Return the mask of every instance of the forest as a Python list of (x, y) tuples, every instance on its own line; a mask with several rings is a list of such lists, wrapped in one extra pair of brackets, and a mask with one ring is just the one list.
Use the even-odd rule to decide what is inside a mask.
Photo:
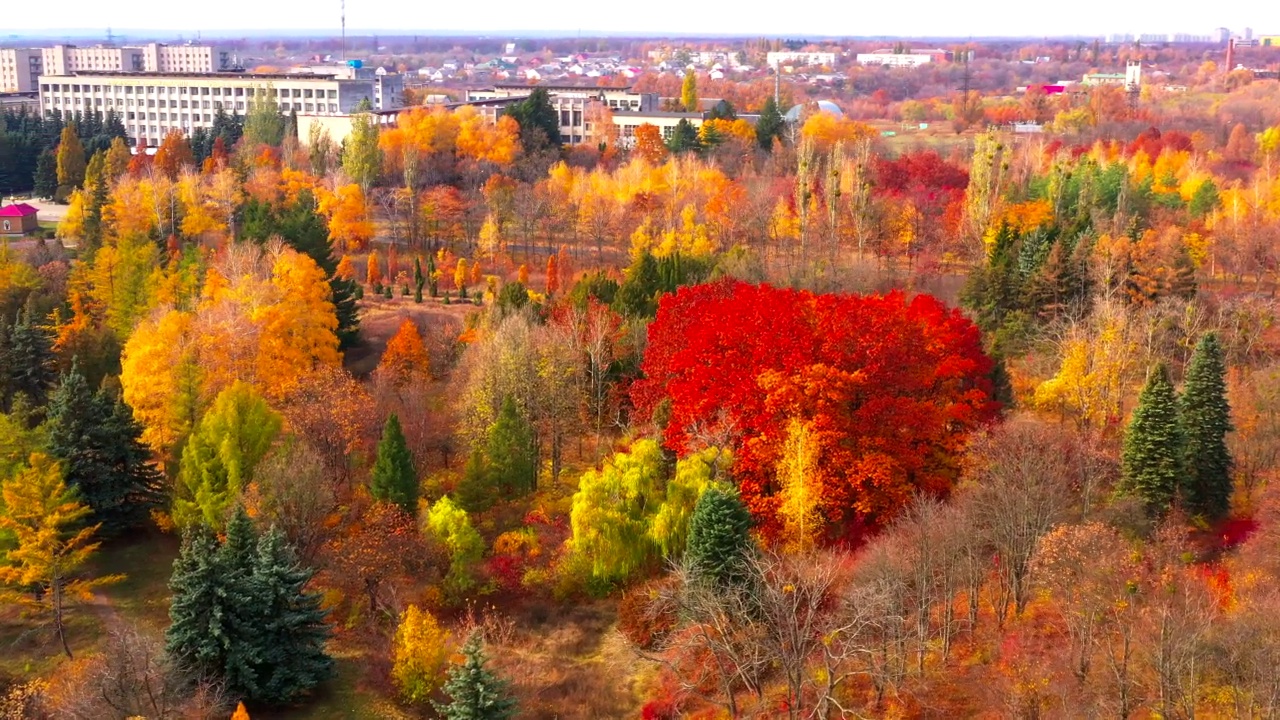
[[(472, 108), (413, 107), (384, 129), (362, 114), (345, 140), (298, 136), (297, 121), (266, 102), (188, 137), (173, 132), (152, 153), (133, 153), (116, 118), (5, 115), (2, 184), (67, 204), (57, 229), (0, 248), (0, 718), (415, 718), (1272, 717), (1280, 716), (1280, 496), (1270, 483), (1280, 468), (1280, 118), (1268, 109), (1274, 82), (1194, 89), (1188, 102), (1121, 98), (1109, 89), (1024, 101), (1017, 112), (1042, 112), (1048, 133), (1018, 136), (1000, 129), (999, 98), (955, 96), (956, 142), (892, 146), (871, 125), (811, 108), (788, 124), (774, 98), (717, 107), (702, 129), (642, 127), (630, 149), (599, 120), (590, 144), (560, 147), (554, 112), (539, 91), (491, 124)], [(695, 107), (696, 79), (672, 92)]]

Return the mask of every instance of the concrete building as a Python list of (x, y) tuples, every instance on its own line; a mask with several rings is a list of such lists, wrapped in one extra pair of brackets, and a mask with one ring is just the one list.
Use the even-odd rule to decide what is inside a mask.
[(82, 71), (101, 71), (180, 73), (208, 73), (232, 70), (234, 63), (232, 53), (226, 49), (204, 45), (169, 45), (158, 43), (151, 43), (142, 47), (118, 47), (101, 45), (88, 47), (60, 45), (42, 49), (43, 73), (50, 75), (67, 75)]
[(860, 53), (856, 55), (856, 61), (862, 65), (880, 65), (894, 67), (917, 67), (934, 62), (934, 56), (926, 53), (897, 53), (887, 50), (881, 50), (870, 53)]
[(43, 74), (63, 76), (83, 71), (111, 72), (139, 72), (146, 71), (146, 55), (142, 48), (128, 48), (105, 46), (78, 47), (71, 45), (57, 45), (42, 49)]
[(41, 49), (0, 48), (0, 93), (27, 93), (36, 91), (39, 76), (43, 73), (43, 55)]
[[(593, 135), (589, 112), (594, 103), (608, 108), (618, 129), (619, 144), (626, 147), (633, 143), (635, 130), (642, 124), (653, 124), (662, 131), (664, 138), (670, 138), (680, 120), (687, 119), (696, 127), (702, 127), (703, 113), (659, 112), (659, 96), (655, 93), (635, 93), (629, 87), (611, 88), (571, 85), (539, 85), (548, 92), (549, 100), (559, 115), (561, 143), (574, 144), (588, 141)], [(494, 122), (504, 108), (527, 97), (533, 89), (530, 85), (500, 84), (489, 89), (468, 91), (466, 104), (474, 106), (488, 119)]]
[(8, 93), (0, 92), (0, 113), (12, 111), (16, 113), (25, 110), (32, 113), (38, 113), (40, 109), (38, 92), (33, 91), (29, 92), (16, 92)]
[(331, 75), (340, 80), (361, 80), (373, 83), (373, 93), (370, 97), (374, 110), (394, 110), (403, 106), (404, 88), (404, 76), (394, 73), (388, 73), (382, 67), (374, 68), (365, 67), (358, 61), (350, 61), (346, 63), (311, 65), (292, 70), (289, 74)]
[(806, 52), (784, 51), (768, 52), (766, 57), (767, 63), (770, 67), (777, 67), (781, 65), (788, 65), (802, 67), (834, 66), (836, 59), (836, 52)]
[(273, 97), (282, 113), (296, 112), (300, 115), (337, 116), (349, 114), (366, 98), (372, 102), (375, 92), (374, 80), (342, 79), (329, 75), (222, 73), (87, 72), (65, 75), (44, 75), (39, 78), (40, 109), (44, 112), (105, 114), (114, 110), (120, 117), (130, 138), (146, 145), (156, 145), (172, 130), (179, 129), (190, 135), (197, 128), (210, 128), (218, 109), (230, 114), (245, 115), (256, 97)]

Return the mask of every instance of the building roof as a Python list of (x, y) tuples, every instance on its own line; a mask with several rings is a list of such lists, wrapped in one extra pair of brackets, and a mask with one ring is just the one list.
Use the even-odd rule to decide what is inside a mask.
[(30, 205), (23, 203), (9, 205), (0, 208), (0, 217), (21, 217), (35, 215), (38, 211), (38, 209)]
[(209, 73), (187, 72), (165, 72), (108, 70), (75, 70), (63, 76), (43, 75), (41, 77), (116, 77), (120, 76), (163, 79), (183, 78), (202, 79), (221, 79), (248, 78), (258, 80), (268, 80), (272, 79), (291, 80), (320, 79), (331, 80), (336, 78), (336, 73), (257, 73), (233, 71), (220, 71)]

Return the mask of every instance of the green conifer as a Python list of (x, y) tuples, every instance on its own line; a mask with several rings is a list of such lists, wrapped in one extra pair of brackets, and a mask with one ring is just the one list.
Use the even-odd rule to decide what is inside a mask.
[(520, 413), (513, 398), (507, 395), (494, 425), (490, 428), (487, 446), (488, 466), (494, 485), (503, 494), (523, 494), (536, 490), (536, 466), (532, 429)]
[(396, 504), (410, 514), (415, 513), (419, 493), (419, 489), (412, 457), (409, 451), (397, 415), (393, 413), (387, 418), (377, 450), (377, 454), (370, 482), (370, 492), (374, 498)]
[(152, 508), (160, 504), (162, 498), (161, 475), (149, 461), (149, 452), (140, 440), (141, 429), (127, 407), (103, 390), (93, 393), (75, 361), (72, 366), (51, 398), (48, 415), (49, 451), (62, 461), (68, 485), (76, 488), (79, 496), (93, 511), (94, 522), (102, 525), (100, 535), (113, 535), (145, 523)]
[(4, 390), (0, 401), (6, 411), (11, 408), (14, 396), (22, 395), (30, 407), (39, 408), (44, 406), (57, 377), (54, 367), (51, 338), (46, 330), (33, 322), (29, 311), (23, 310), (18, 315), (14, 323), (6, 328), (0, 335), (5, 341), (0, 347), (0, 386)]
[(1229, 509), (1232, 487), (1232, 461), (1225, 437), (1231, 429), (1230, 408), (1226, 393), (1225, 368), (1222, 351), (1215, 334), (1207, 333), (1198, 343), (1188, 368), (1180, 408), (1187, 439), (1187, 469), (1181, 488), (1188, 512), (1212, 519), (1223, 517)]
[(1151, 373), (1142, 392), (1125, 435), (1122, 454), (1122, 490), (1136, 495), (1144, 501), (1150, 514), (1161, 514), (1168, 509), (1183, 478), (1186, 466), (1186, 436), (1180, 417), (1177, 394), (1169, 380), (1165, 366), (1161, 362)]
[(195, 679), (220, 678), (225, 661), (225, 649), (221, 640), (224, 634), (221, 612), (223, 575), (217, 561), (218, 542), (211, 529), (201, 523), (188, 528), (184, 533), (181, 547), (169, 585), (171, 596), (169, 612), (170, 624), (165, 634), (166, 654), (174, 660), (187, 676)]
[(705, 490), (699, 498), (690, 517), (685, 559), (695, 576), (723, 585), (740, 581), (745, 575), (744, 563), (751, 544), (750, 533), (751, 517), (735, 489), (726, 489), (713, 485)]
[(314, 572), (299, 565), (281, 532), (273, 527), (259, 539), (252, 578), (261, 624), (252, 641), (260, 647), (256, 677), (258, 686), (254, 699), (274, 705), (291, 702), (332, 675), (334, 663), (325, 651), (325, 644), (330, 634), (325, 621), (326, 612), (320, 608), (320, 594), (305, 591)]
[(433, 703), (436, 710), (444, 720), (506, 720), (514, 716), (517, 709), (515, 700), (511, 696), (506, 681), (498, 677), (486, 667), (487, 662), (478, 633), (472, 633), (463, 648), (464, 662), (450, 668), (443, 690), (451, 698), (447, 704)]

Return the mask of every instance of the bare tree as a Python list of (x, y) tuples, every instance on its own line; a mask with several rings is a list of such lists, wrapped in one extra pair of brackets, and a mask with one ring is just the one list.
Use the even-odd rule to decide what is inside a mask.
[(997, 584), (994, 609), (998, 624), (1003, 627), (1011, 606), (1015, 616), (1020, 616), (1028, 601), (1030, 563), (1038, 541), (1065, 514), (1070, 503), (1070, 476), (1063, 461), (1066, 451), (1057, 431), (1041, 422), (1027, 418), (1015, 418), (974, 442), (971, 452), (972, 466), (969, 473), (972, 519), (983, 534), (997, 564)]

